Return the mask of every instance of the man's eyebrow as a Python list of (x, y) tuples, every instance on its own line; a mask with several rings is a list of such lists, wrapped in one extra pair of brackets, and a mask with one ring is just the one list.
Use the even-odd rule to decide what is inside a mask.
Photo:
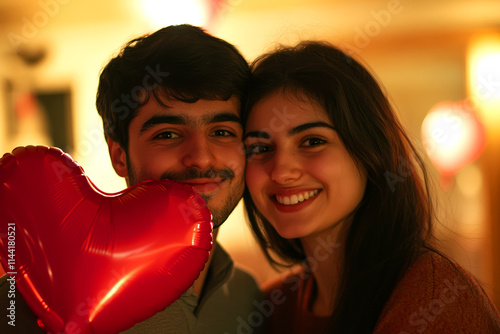
[[(155, 115), (150, 118), (142, 125), (139, 133), (141, 134), (145, 132), (156, 125), (161, 124), (184, 125), (188, 125), (188, 123), (192, 121), (189, 116), (183, 115)], [(203, 117), (201, 121), (205, 124), (210, 124), (224, 122), (232, 122), (236, 123), (241, 124), (241, 120), (238, 115), (228, 112), (220, 112), (222, 113), (211, 114)]]
[(239, 124), (241, 124), (241, 120), (239, 116), (233, 113), (229, 112), (222, 112), (220, 113), (219, 113), (208, 115), (203, 118), (203, 122), (206, 124), (218, 123), (223, 122), (235, 122)]
[(145, 132), (149, 129), (158, 124), (165, 124), (186, 125), (187, 123), (187, 118), (179, 115), (155, 115), (148, 119), (142, 126), (139, 133), (141, 134)]
[(259, 138), (270, 139), (271, 137), (267, 132), (261, 131), (250, 131), (252, 132), (248, 132), (244, 137), (243, 140), (250, 137), (253, 138)]
[(302, 124), (293, 128), (288, 131), (288, 135), (290, 135), (291, 136), (309, 129), (312, 128), (319, 127), (323, 127), (335, 130), (335, 128), (331, 125), (325, 122), (320, 121), (318, 122), (314, 122)]

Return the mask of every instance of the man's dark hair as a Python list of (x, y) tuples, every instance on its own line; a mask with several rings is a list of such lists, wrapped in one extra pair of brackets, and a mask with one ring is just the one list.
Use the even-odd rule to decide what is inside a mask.
[(189, 25), (178, 25), (166, 27), (154, 33), (134, 39), (125, 44), (118, 55), (112, 59), (103, 69), (100, 76), (96, 102), (98, 113), (102, 116), (105, 136), (120, 144), (123, 149), (128, 150), (128, 127), (131, 120), (136, 116), (138, 108), (146, 103), (152, 95), (161, 105), (167, 105), (169, 100), (177, 100), (182, 102), (193, 103), (201, 99), (212, 100), (227, 100), (235, 95), (241, 99), (246, 95), (246, 86), (249, 75), (249, 67), (246, 61), (234, 46), (207, 33), (201, 28)]

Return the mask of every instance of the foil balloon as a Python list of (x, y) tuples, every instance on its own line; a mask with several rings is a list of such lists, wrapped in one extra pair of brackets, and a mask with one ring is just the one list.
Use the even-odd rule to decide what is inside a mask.
[(15, 278), (16, 287), (39, 320), (44, 330), (55, 333), (114, 333), (124, 330), (164, 309), (190, 287), (203, 269), (212, 245), (212, 229), (211, 214), (204, 201), (190, 186), (168, 180), (147, 181), (114, 194), (108, 194), (101, 191), (91, 182), (79, 165), (60, 149), (38, 146), (18, 147), (0, 159), (0, 225), (9, 232), (1, 234), (0, 254), (2, 266), (8, 274)]

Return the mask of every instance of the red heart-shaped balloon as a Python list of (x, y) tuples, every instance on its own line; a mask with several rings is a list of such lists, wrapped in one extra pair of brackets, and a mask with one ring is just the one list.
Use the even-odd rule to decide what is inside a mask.
[(45, 328), (50, 332), (112, 333), (124, 330), (150, 317), (170, 304), (192, 285), (205, 265), (212, 245), (212, 231), (211, 214), (204, 201), (190, 186), (168, 180), (147, 181), (114, 194), (105, 194), (93, 185), (79, 165), (59, 149), (37, 146), (19, 147), (0, 158), (0, 221), (2, 228), (0, 251), (2, 265), (8, 274), (15, 277), (16, 287)]

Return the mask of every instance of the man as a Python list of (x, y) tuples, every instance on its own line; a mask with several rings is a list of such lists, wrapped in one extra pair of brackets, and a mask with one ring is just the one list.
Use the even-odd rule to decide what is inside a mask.
[[(149, 36), (131, 41), (116, 58), (112, 59), (102, 72), (97, 95), (97, 109), (102, 117), (112, 163), (116, 173), (126, 179), (129, 186), (150, 179), (166, 179), (179, 180), (192, 186), (205, 200), (213, 216), (214, 227), (219, 227), (227, 218), (237, 204), (243, 194), (245, 154), (241, 147), (243, 131), (240, 120), (241, 99), (244, 95), (249, 72), (247, 63), (234, 47), (226, 42), (209, 35), (197, 27), (183, 25), (167, 27)], [(152, 333), (156, 331), (168, 333), (236, 333), (242, 319), (246, 322), (259, 292), (254, 280), (247, 274), (233, 267), (232, 261), (220, 246), (215, 243), (208, 263), (191, 289), (164, 311), (131, 329), (129, 333)]]
[[(128, 186), (152, 179), (169, 179), (181, 181), (190, 185), (204, 198), (213, 216), (215, 240), (219, 226), (224, 222), (237, 204), (243, 194), (245, 156), (241, 144), (243, 131), (240, 120), (240, 109), (250, 71), (247, 63), (233, 46), (206, 33), (202, 29), (188, 25), (166, 27), (152, 34), (132, 40), (105, 67), (100, 76), (96, 105), (103, 122), (105, 134), (113, 167), (118, 175), (125, 178)], [(253, 310), (261, 295), (253, 277), (234, 267), (231, 259), (215, 241), (208, 262), (193, 286), (176, 301), (164, 310), (129, 329), (125, 333), (253, 333), (257, 331), (248, 322), (256, 323), (251, 317), (259, 311)]]

